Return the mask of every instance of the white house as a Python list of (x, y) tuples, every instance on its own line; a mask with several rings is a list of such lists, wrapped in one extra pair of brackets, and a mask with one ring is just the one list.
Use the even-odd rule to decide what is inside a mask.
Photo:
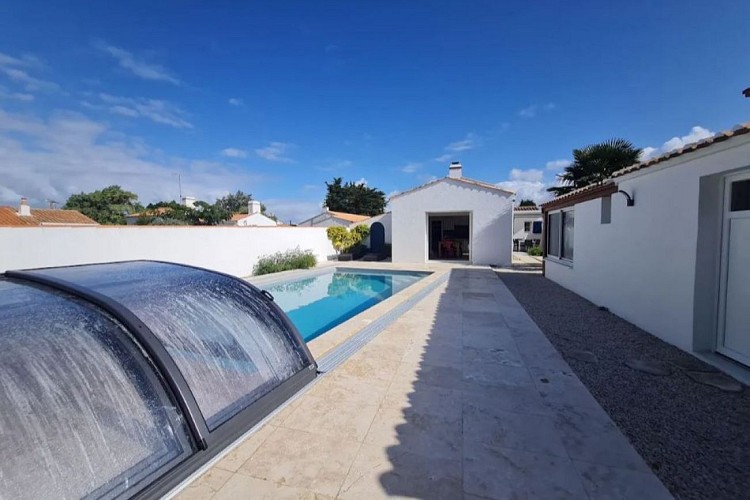
[(750, 127), (749, 123), (733, 130), (619, 171), (603, 184), (578, 190), (542, 205), (546, 223), (544, 272), (545, 276), (668, 342), (731, 371), (741, 365), (750, 366)]
[(298, 223), (297, 226), (318, 227), (340, 226), (345, 227), (349, 227), (358, 223), (368, 220), (371, 216), (364, 215), (352, 214), (343, 212), (331, 211), (326, 208), (323, 212), (303, 221)]
[(513, 231), (513, 244), (514, 250), (525, 250), (531, 247), (541, 245), (542, 235), (542, 223), (543, 221), (541, 208), (534, 206), (519, 206), (514, 208)]
[(393, 262), (402, 263), (422, 263), (432, 260), (462, 260), (477, 264), (510, 265), (511, 259), (513, 212), (513, 193), (491, 184), (464, 178), (461, 163), (455, 162), (450, 165), (448, 176), (391, 197), (392, 248)]
[(248, 203), (248, 214), (234, 214), (230, 220), (232, 225), (251, 227), (261, 227), (276, 226), (279, 224), (274, 220), (261, 213), (261, 203), (256, 200), (250, 200)]

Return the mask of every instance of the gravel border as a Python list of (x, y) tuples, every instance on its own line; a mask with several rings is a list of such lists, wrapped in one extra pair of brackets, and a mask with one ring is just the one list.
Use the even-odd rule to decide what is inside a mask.
[[(692, 381), (683, 370), (669, 363), (679, 363), (705, 369), (711, 368), (690, 354), (668, 344), (609, 312), (599, 310), (596, 305), (536, 273), (524, 273), (501, 270), (496, 273), (568, 363), (572, 369), (675, 497), (689, 499), (749, 498), (750, 492), (750, 387), (738, 393), (729, 393)], [(654, 376), (628, 368), (624, 362), (636, 358), (643, 358), (666, 363), (672, 370), (669, 376)], [(586, 361), (581, 351), (588, 351), (596, 357), (596, 362)]]

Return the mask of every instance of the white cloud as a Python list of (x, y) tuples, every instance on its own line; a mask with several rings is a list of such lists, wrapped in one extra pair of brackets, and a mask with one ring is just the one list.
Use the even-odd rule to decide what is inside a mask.
[(368, 183), (367, 179), (363, 178), (358, 179), (360, 180), (355, 181), (355, 185), (367, 186), (368, 184)]
[(115, 96), (103, 93), (98, 95), (99, 103), (93, 103), (86, 101), (82, 103), (86, 108), (104, 110), (114, 114), (134, 118), (144, 118), (160, 124), (167, 125), (177, 128), (191, 129), (193, 125), (185, 119), (186, 113), (179, 107), (166, 101), (139, 97), (133, 98)]
[(536, 116), (537, 110), (537, 106), (535, 105), (531, 105), (527, 107), (520, 110), (518, 114), (522, 117), (527, 118), (531, 118), (535, 116)]
[(530, 169), (524, 170), (516, 168), (513, 168), (509, 174), (510, 180), (514, 181), (535, 182), (541, 182), (544, 175), (544, 171), (537, 169)]
[(221, 151), (221, 155), (226, 157), (235, 158), (246, 158), (248, 155), (247, 151), (235, 148), (226, 148)]
[(435, 158), (434, 161), (442, 163), (449, 161), (454, 156), (449, 153), (446, 153)]
[(0, 87), (0, 99), (8, 100), (12, 100), (25, 102), (29, 102), (34, 101), (35, 97), (31, 94), (18, 92), (13, 92), (9, 91), (3, 87)]
[(708, 138), (716, 134), (715, 133), (701, 126), (694, 126), (687, 135), (679, 137), (674, 137), (663, 143), (661, 147), (657, 148), (651, 146), (643, 148), (641, 155), (641, 160), (647, 160), (665, 153), (678, 149), (680, 149), (688, 145)]
[(38, 91), (53, 92), (60, 89), (58, 84), (31, 76), (27, 70), (31, 68), (38, 68), (42, 64), (33, 56), (25, 55), (20, 59), (0, 52), (0, 73), (4, 74), (7, 78), (15, 84), (21, 86), (25, 91), (30, 92)]
[(233, 106), (240, 107), (244, 106), (244, 102), (243, 99), (239, 98), (230, 98), (228, 101), (229, 104)]
[(113, 57), (118, 63), (120, 67), (128, 71), (134, 75), (145, 80), (160, 81), (178, 85), (182, 82), (168, 70), (159, 64), (149, 63), (140, 59), (130, 52), (121, 48), (108, 44), (103, 41), (95, 41), (93, 44), (94, 48)]
[(541, 111), (549, 112), (554, 110), (556, 108), (556, 104), (551, 102), (542, 105), (534, 104), (528, 106), (522, 109), (518, 113), (518, 115), (523, 118), (532, 118), (536, 116)]
[(466, 135), (465, 139), (451, 143), (447, 146), (446, 146), (445, 150), (449, 152), (459, 152), (473, 149), (477, 147), (479, 142), (479, 138), (474, 134), (470, 133)]
[(301, 188), (305, 191), (315, 191), (320, 190), (322, 186), (317, 184), (306, 184)]
[(402, 172), (412, 174), (410, 173), (414, 173), (421, 168), (422, 164), (417, 162), (411, 162), (409, 163), (408, 163), (403, 167), (401, 169)]
[(0, 110), (0, 177), (3, 187), (0, 191), (0, 202), (15, 205), (20, 195), (28, 197), (34, 205), (43, 206), (45, 198), (63, 202), (73, 193), (96, 190), (114, 184), (136, 193), (144, 203), (162, 200), (171, 200), (178, 198), (177, 172), (181, 172), (182, 192), (208, 201), (250, 185), (256, 185), (263, 177), (244, 170), (235, 169), (218, 162), (167, 156), (137, 138), (127, 136), (112, 129), (105, 123), (96, 121), (78, 113), (56, 112), (49, 118), (43, 119)]
[(545, 166), (546, 170), (554, 171), (558, 172), (564, 170), (568, 166), (572, 164), (572, 160), (562, 159), (558, 159), (560, 160), (555, 160), (547, 162)]
[(268, 146), (261, 148), (255, 150), (256, 154), (260, 157), (270, 161), (283, 162), (289, 163), (295, 161), (287, 156), (289, 150), (293, 148), (292, 144), (281, 142), (271, 142)]
[(322, 212), (322, 201), (290, 199), (272, 199), (261, 200), (267, 207), (268, 211), (276, 215), (282, 221), (286, 223), (291, 222), (298, 223)]
[(513, 168), (509, 174), (509, 180), (500, 182), (496, 184), (499, 187), (516, 193), (516, 199), (519, 203), (522, 199), (531, 199), (537, 203), (541, 203), (552, 198), (552, 194), (547, 192), (547, 188), (551, 187), (554, 181), (550, 182), (545, 179), (545, 170), (539, 169), (523, 169)]

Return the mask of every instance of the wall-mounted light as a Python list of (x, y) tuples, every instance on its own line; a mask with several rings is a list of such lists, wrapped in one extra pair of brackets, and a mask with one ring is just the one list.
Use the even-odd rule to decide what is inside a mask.
[(619, 190), (618, 193), (620, 193), (624, 195), (627, 199), (627, 206), (634, 206), (634, 199), (628, 193), (623, 190)]

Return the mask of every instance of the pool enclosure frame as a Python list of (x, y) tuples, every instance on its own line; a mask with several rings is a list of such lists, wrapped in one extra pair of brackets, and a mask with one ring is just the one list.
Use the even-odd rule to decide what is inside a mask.
[[(121, 323), (151, 360), (157, 376), (162, 378), (168, 395), (178, 407), (185, 422), (193, 448), (186, 459), (184, 453), (163, 465), (141, 481), (143, 485), (135, 486), (125, 491), (125, 496), (148, 497), (159, 497), (164, 495), (243, 435), (285, 401), (314, 379), (317, 374), (317, 364), (298, 331), (278, 305), (274, 302), (271, 294), (242, 279), (227, 274), (188, 265), (169, 262), (146, 260), (105, 263), (114, 264), (140, 262), (149, 262), (180, 266), (225, 277), (240, 283), (264, 297), (299, 347), (303, 361), (303, 368), (211, 431), (201, 412), (195, 397), (185, 377), (163, 344), (146, 324), (129, 309), (115, 299), (76, 283), (42, 274), (47, 268), (12, 271), (7, 271), (2, 275), (15, 283), (49, 289), (67, 294), (94, 305)], [(84, 265), (64, 267), (88, 267)]]

